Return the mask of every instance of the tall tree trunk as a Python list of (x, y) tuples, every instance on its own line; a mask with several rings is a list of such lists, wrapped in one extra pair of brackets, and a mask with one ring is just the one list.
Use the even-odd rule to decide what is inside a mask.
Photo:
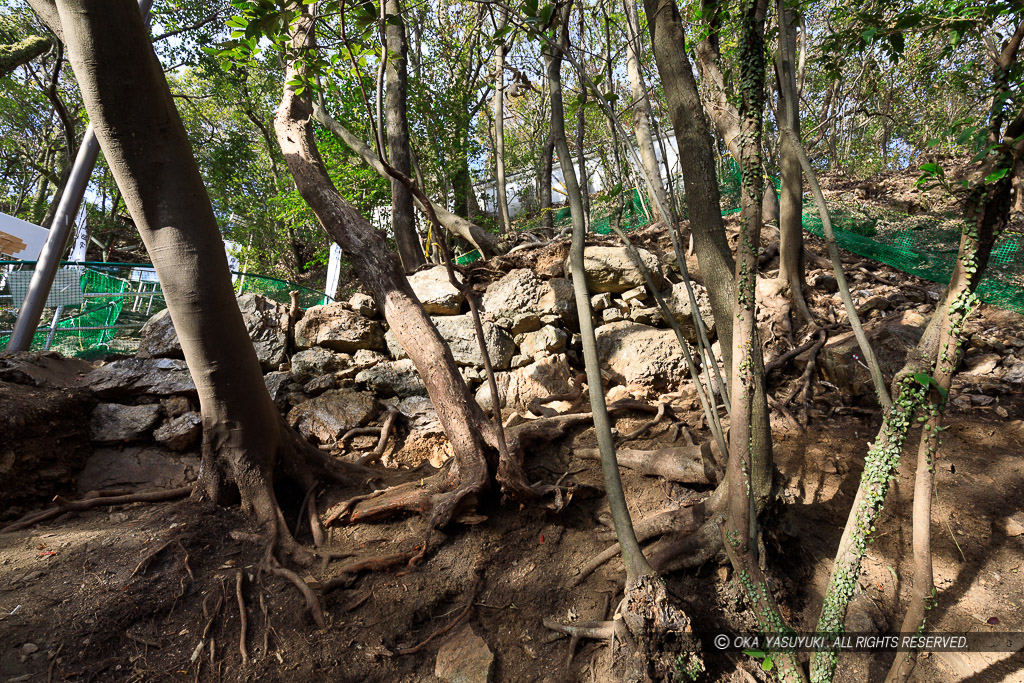
[[(499, 43), (495, 48), (494, 62), (495, 76), (494, 113), (495, 154), (496, 170), (496, 191), (497, 209), (501, 232), (506, 233), (511, 230), (511, 226), (506, 191), (505, 161), (504, 148), (504, 75), (506, 46), (503, 35), (498, 38)], [(500, 33), (504, 31), (508, 24), (507, 10), (499, 7), (496, 29)]]
[(639, 156), (647, 174), (654, 188), (650, 198), (653, 207), (670, 206), (650, 129), (651, 106), (640, 65), (642, 61), (639, 22), (635, 0), (624, 0), (628, 43), (626, 54), (627, 75), (629, 79), (632, 99), (633, 127), (637, 141)]
[[(404, 174), (411, 175), (410, 139), (407, 118), (407, 61), (408, 49), (405, 25), (399, 0), (386, 0), (386, 48), (389, 53), (386, 72), (386, 86), (385, 109), (388, 152), (391, 165)], [(392, 226), (400, 259), (405, 273), (412, 273), (426, 262), (416, 229), (412, 195), (402, 183), (392, 179)]]
[[(719, 48), (718, 33), (721, 27), (719, 0), (704, 0), (701, 4), (702, 16), (707, 26), (707, 37), (697, 43), (695, 47), (697, 62), (707, 90), (707, 97), (701, 100), (704, 108), (725, 144), (729, 153), (742, 168), (741, 146), (738, 137), (741, 131), (741, 119), (734, 100), (730, 95), (721, 66), (721, 56)], [(775, 220), (779, 213), (778, 198), (773, 191), (764, 194), (762, 202), (762, 216), (764, 220)]]
[(542, 227), (550, 230), (554, 230), (554, 220), (552, 204), (552, 183), (554, 144), (553, 134), (549, 131), (542, 149), (541, 168), (539, 182), (539, 199)]
[(186, 134), (136, 4), (130, 0), (113, 0), (102, 4), (41, 0), (30, 0), (39, 15), (60, 20), (55, 32), (61, 28), (87, 111), (108, 164), (141, 235), (162, 284), (165, 300), (200, 400), (204, 436), (199, 489), (218, 502), (240, 497), (243, 509), (270, 527), (270, 533), (298, 560), (303, 554), (292, 540), (277, 503), (273, 487), (275, 464), (284, 457), (301, 485), (311, 486), (312, 476), (304, 464), (313, 463), (337, 473), (342, 466), (329, 464), (326, 458), (287, 427), (268, 394), (257, 357), (236, 302), (219, 230)]
[[(723, 362), (731, 377), (733, 338), (733, 306), (735, 301), (734, 262), (727, 243), (722, 218), (712, 142), (685, 45), (685, 37), (675, 0), (643, 0), (651, 33), (655, 59), (664, 88), (678, 146), (679, 158), (687, 161), (682, 164), (688, 214), (702, 280), (708, 291), (722, 349)], [(774, 466), (772, 461), (771, 438), (763, 373), (754, 371), (753, 410), (753, 466), (751, 478), (759, 510), (771, 497)], [(751, 355), (752, 362), (763, 368), (763, 359), (755, 329)]]
[[(777, 278), (778, 283), (789, 290), (789, 300), (806, 321), (810, 323), (810, 313), (803, 295), (804, 275), (802, 211), (802, 197), (803, 179), (800, 158), (793, 139), (782, 134), (779, 146), (779, 164), (781, 179), (780, 213), (779, 217), (780, 239), (779, 247), (780, 263)], [(796, 73), (796, 15), (785, 0), (777, 0), (779, 28), (776, 68), (778, 98), (778, 114), (782, 127), (788, 128), (795, 136), (800, 136), (800, 120)]]
[[(496, 432), (463, 380), (449, 348), (415, 296), (394, 255), (389, 252), (383, 238), (336, 190), (319, 153), (311, 123), (312, 105), (307, 97), (296, 95), (293, 86), (286, 85), (274, 122), (278, 140), (298, 190), (328, 233), (343, 250), (360, 280), (368, 287), (398, 341), (416, 367), (454, 451), (452, 465), (422, 486), (397, 487), (393, 494), (375, 500), (369, 512), (359, 513), (365, 518), (405, 509), (430, 513), (432, 525), (440, 528), (490, 490), (495, 479), (512, 495), (534, 491), (520, 475), (519, 465), (500, 456)], [(316, 48), (313, 20), (306, 4), (290, 6), (298, 14), (290, 29), (291, 56)], [(307, 77), (306, 66), (290, 58), (286, 65), (285, 83), (296, 82)]]

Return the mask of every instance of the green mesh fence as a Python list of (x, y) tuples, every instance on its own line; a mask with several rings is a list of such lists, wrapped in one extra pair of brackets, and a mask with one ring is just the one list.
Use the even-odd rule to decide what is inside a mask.
[[(94, 357), (112, 353), (133, 353), (138, 347), (140, 329), (149, 318), (166, 308), (159, 282), (153, 278), (150, 264), (128, 264), (94, 263), (72, 264), (64, 262), (56, 280), (31, 346), (32, 350), (52, 349), (66, 356)], [(17, 317), (16, 306), (27, 288), (34, 262), (16, 261), (0, 261), (0, 350), (5, 348)], [(290, 292), (297, 291), (299, 304), (305, 308), (330, 302), (330, 298), (321, 293), (286, 281), (243, 273), (233, 273), (236, 294), (257, 293), (284, 304), (290, 303)]]
[[(844, 249), (930, 281), (946, 284), (950, 279), (957, 254), (963, 221), (958, 218), (929, 215), (911, 216), (900, 212), (849, 206), (831, 202), (829, 207), (838, 245)], [(990, 304), (1024, 314), (1024, 234), (1008, 232), (995, 245), (983, 279), (977, 291), (979, 299)], [(741, 176), (738, 164), (730, 157), (723, 157), (718, 163), (719, 187), (724, 216), (739, 213)], [(619, 225), (624, 232), (645, 226), (650, 222), (637, 188), (623, 191), (623, 208)], [(602, 234), (608, 233), (617, 207), (617, 200), (606, 200), (592, 209), (591, 231)], [(815, 206), (809, 202), (805, 204), (802, 222), (805, 230), (819, 237), (823, 236), (822, 225)], [(571, 221), (571, 209), (564, 207), (554, 213), (555, 226), (563, 227)], [(773, 178), (770, 183), (778, 191), (781, 180)]]

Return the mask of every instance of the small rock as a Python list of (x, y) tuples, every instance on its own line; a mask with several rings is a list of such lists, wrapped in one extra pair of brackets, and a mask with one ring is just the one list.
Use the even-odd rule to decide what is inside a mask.
[(427, 392), (412, 360), (407, 358), (394, 361), (385, 361), (361, 370), (355, 377), (355, 381), (363, 385), (375, 394), (382, 397), (397, 396), (403, 398), (413, 396), (425, 396)]
[(21, 653), (26, 656), (31, 655), (38, 652), (39, 648), (36, 644), (31, 642), (27, 642), (22, 645), (21, 649)]
[(634, 301), (638, 304), (641, 302), (647, 297), (646, 288), (643, 286), (639, 286), (622, 293), (621, 298), (632, 305)]
[(350, 298), (348, 302), (353, 311), (357, 312), (361, 315), (368, 318), (374, 318), (377, 314), (377, 307), (375, 302), (371, 296), (359, 292), (355, 292)]
[(823, 271), (812, 276), (808, 281), (808, 285), (816, 289), (820, 289), (826, 293), (834, 293), (838, 291), (838, 284), (835, 277)]
[[(461, 366), (467, 365), (479, 368), (483, 366), (483, 360), (478, 343), (472, 316), (467, 315), (435, 316), (431, 318), (443, 339), (448, 343), (457, 364)], [(494, 370), (506, 370), (516, 350), (515, 342), (504, 330), (492, 323), (484, 321), (482, 325), (487, 349)], [(386, 336), (388, 349), (396, 360), (407, 358), (405, 351), (398, 342), (397, 338), (390, 330)]]
[(329, 304), (311, 307), (295, 326), (295, 346), (303, 350), (315, 346), (321, 346), (332, 350), (349, 353), (362, 349), (368, 349), (382, 351), (386, 348), (383, 329), (378, 322), (370, 320), (355, 312), (348, 310), (345, 303), (337, 302)]
[(1024, 535), (1024, 512), (1019, 511), (1013, 515), (1005, 518), (1003, 521), (1003, 527), (1008, 537), (1014, 537)]
[(305, 382), (314, 377), (341, 371), (349, 367), (352, 362), (352, 356), (344, 353), (338, 353), (322, 347), (314, 347), (295, 353), (291, 358), (291, 372), (297, 381)]
[(440, 265), (432, 268), (418, 271), (407, 278), (417, 298), (429, 315), (459, 315), (465, 297), (461, 291), (451, 284), (445, 266)]
[(201, 415), (195, 412), (190, 412), (169, 420), (154, 432), (154, 438), (157, 442), (174, 451), (183, 451), (188, 450), (197, 444), (202, 434)]
[(311, 396), (317, 396), (329, 390), (336, 388), (336, 381), (334, 375), (328, 374), (315, 377), (308, 382), (303, 387), (303, 391)]
[(612, 297), (611, 293), (606, 292), (593, 296), (591, 299), (591, 305), (594, 312), (598, 313), (612, 306)]
[(889, 306), (889, 301), (884, 297), (879, 295), (875, 295), (869, 297), (860, 303), (860, 304), (857, 308), (858, 315), (863, 316), (872, 311), (879, 310), (886, 310)]
[(531, 357), (524, 355), (516, 355), (511, 359), (510, 365), (511, 369), (517, 369), (528, 365), (534, 361)]
[(990, 373), (995, 370), (1001, 359), (1000, 355), (993, 353), (982, 353), (965, 360), (965, 373), (973, 375), (985, 375)]
[(435, 664), (435, 676), (446, 683), (487, 683), (490, 679), (494, 661), (494, 656), (485, 641), (474, 633), (472, 627), (466, 625), (446, 641), (439, 649)]
[(656, 326), (660, 325), (663, 320), (662, 314), (660, 309), (656, 307), (648, 307), (644, 308), (634, 308), (630, 311), (629, 318), (633, 321), (645, 325)]
[(196, 390), (185, 361), (176, 359), (164, 358), (145, 359), (139, 358), (130, 358), (107, 363), (87, 375), (85, 385), (100, 398), (147, 394), (153, 396), (165, 396), (183, 394), (196, 396)]
[[(534, 398), (541, 398), (569, 392), (571, 374), (565, 354), (545, 357), (532, 364), (513, 371), (496, 373), (496, 381), (502, 407), (524, 411)], [(477, 390), (476, 400), (486, 410), (490, 410), (492, 405), (489, 385), (485, 383)]]
[[(636, 266), (625, 247), (589, 246), (585, 248), (584, 265), (588, 290), (595, 293), (610, 292), (617, 293), (624, 292), (644, 284), (643, 274)], [(649, 250), (637, 249), (639, 256), (649, 272), (656, 286), (660, 288), (664, 282), (658, 259)]]
[(602, 311), (602, 321), (605, 323), (611, 323), (623, 320), (625, 316), (621, 310), (617, 308), (608, 308)]
[(191, 403), (187, 397), (181, 396), (173, 396), (167, 398), (161, 399), (160, 404), (163, 409), (165, 415), (169, 418), (177, 417), (192, 410)]

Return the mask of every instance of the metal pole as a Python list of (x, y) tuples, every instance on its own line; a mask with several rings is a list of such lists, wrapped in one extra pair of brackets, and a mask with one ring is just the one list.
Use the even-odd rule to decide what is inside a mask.
[[(7, 346), (8, 351), (27, 351), (30, 347), (58, 268), (63, 250), (67, 242), (72, 224), (80, 206), (100, 149), (93, 126), (90, 122), (80, 146), (63, 195), (58, 206), (46, 241), (41, 251), (25, 298)], [(139, 0), (140, 11), (147, 23), (152, 0)]]

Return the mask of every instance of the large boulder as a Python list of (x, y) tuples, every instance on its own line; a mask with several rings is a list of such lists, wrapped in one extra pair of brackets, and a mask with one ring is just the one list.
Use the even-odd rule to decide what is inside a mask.
[[(895, 315), (866, 323), (864, 329), (867, 337), (873, 348), (887, 384), (891, 382), (897, 372), (902, 368), (909, 353), (921, 339), (926, 322), (923, 316), (913, 311), (908, 311), (899, 316)], [(821, 351), (818, 360), (823, 377), (844, 393), (855, 396), (874, 395), (873, 384), (862, 357), (862, 353), (852, 331), (829, 339)]]
[(120, 448), (99, 448), (89, 457), (84, 468), (78, 477), (78, 490), (84, 492), (113, 488), (129, 488), (143, 490), (158, 488), (175, 488), (187, 485), (196, 479), (199, 469), (198, 457), (176, 455), (159, 447), (151, 446)]
[[(690, 299), (684, 283), (677, 283), (662, 293), (664, 299), (687, 340), (694, 344), (698, 342), (698, 333), (694, 316), (692, 311)], [(697, 283), (692, 283), (693, 292), (710, 341), (714, 337), (715, 324), (709, 296), (705, 288)]]
[(620, 321), (604, 325), (596, 329), (598, 351), (603, 370), (607, 370), (611, 381), (625, 385), (627, 389), (641, 393), (664, 392), (675, 390), (688, 371), (682, 351), (672, 329), (661, 329), (626, 321)]
[[(249, 336), (252, 341), (262, 368), (266, 371), (274, 370), (287, 359), (288, 325), (288, 307), (258, 294), (246, 294), (238, 297), (237, 301)], [(152, 317), (142, 328), (140, 346), (136, 355), (140, 358), (183, 358), (183, 353), (168, 311), (164, 309)]]
[(514, 335), (538, 330), (546, 322), (560, 321), (568, 323), (575, 319), (575, 305), (571, 284), (563, 278), (553, 278), (547, 281), (541, 280), (530, 269), (515, 269), (489, 285), (482, 299), (482, 308), (494, 318), (498, 324), (510, 330)]
[[(455, 316), (437, 316), (431, 318), (442, 337), (449, 345), (457, 364), (461, 366), (483, 367), (483, 360), (480, 351), (472, 318), (470, 314)], [(493, 368), (497, 370), (507, 369), (516, 350), (515, 341), (502, 329), (491, 322), (483, 322), (483, 331), (488, 352)], [(394, 359), (403, 359), (408, 357), (393, 333), (389, 331), (386, 336), (387, 345)]]
[[(567, 393), (570, 389), (571, 372), (565, 355), (557, 355), (543, 358), (527, 366), (508, 372), (495, 373), (502, 408), (524, 411), (534, 398), (544, 398), (554, 395)], [(476, 393), (476, 400), (486, 410), (491, 410), (493, 406), (489, 386), (485, 382)]]
[(383, 397), (398, 396), (403, 398), (413, 396), (426, 396), (427, 391), (411, 359), (406, 358), (401, 360), (391, 361), (384, 361), (359, 371), (355, 378), (356, 382), (364, 386), (375, 394)]
[(294, 354), (291, 359), (291, 372), (297, 382), (305, 382), (314, 377), (344, 370), (352, 364), (352, 357), (347, 354), (338, 353), (322, 347), (313, 347)]
[(450, 283), (446, 267), (441, 265), (416, 272), (407, 278), (416, 296), (429, 315), (458, 315), (465, 298), (462, 292)]
[[(592, 293), (600, 293), (604, 292), (621, 293), (645, 284), (645, 280), (641, 271), (634, 263), (625, 247), (605, 246), (587, 246), (584, 253), (584, 261), (588, 290)], [(659, 261), (655, 255), (645, 249), (637, 249), (640, 258), (649, 271), (655, 286), (660, 288), (664, 283)], [(570, 272), (567, 264), (566, 271)]]
[(380, 324), (348, 309), (346, 304), (338, 302), (309, 308), (295, 326), (295, 345), (300, 350), (318, 346), (341, 352), (352, 353), (360, 349), (366, 349), (382, 351), (386, 348), (383, 329)]
[(87, 375), (83, 384), (100, 398), (140, 395), (167, 396), (179, 394), (196, 395), (196, 390), (185, 361), (176, 359), (164, 358), (145, 359), (139, 358), (128, 358), (107, 363)]
[(347, 389), (338, 389), (325, 392), (319, 396), (296, 406), (290, 411), (287, 417), (288, 424), (295, 428), (307, 439), (314, 439), (322, 443), (334, 442), (348, 430), (365, 424), (379, 413), (376, 398), (364, 393)]
[(95, 443), (104, 444), (118, 444), (126, 442), (143, 440), (160, 418), (162, 410), (160, 405), (122, 405), (114, 403), (101, 403), (94, 408), (91, 414), (89, 424), (90, 440)]

